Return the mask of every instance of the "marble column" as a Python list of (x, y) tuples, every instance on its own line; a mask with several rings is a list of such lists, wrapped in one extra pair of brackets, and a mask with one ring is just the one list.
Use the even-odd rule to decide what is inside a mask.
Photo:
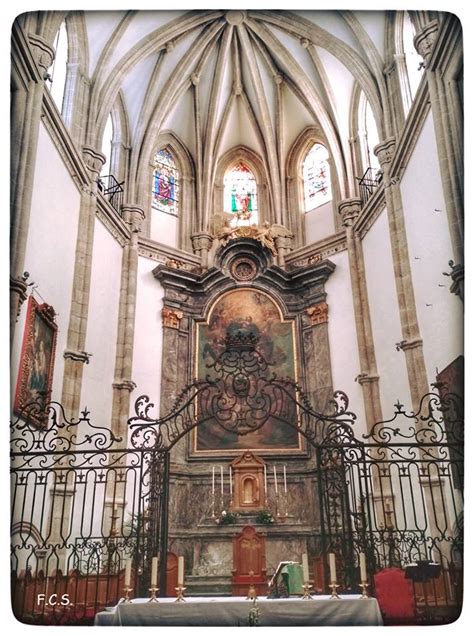
[(306, 381), (313, 408), (322, 413), (327, 412), (329, 400), (333, 397), (333, 390), (328, 330), (328, 315), (329, 309), (327, 304), (324, 300), (306, 308), (303, 314), (302, 331), (306, 377)]

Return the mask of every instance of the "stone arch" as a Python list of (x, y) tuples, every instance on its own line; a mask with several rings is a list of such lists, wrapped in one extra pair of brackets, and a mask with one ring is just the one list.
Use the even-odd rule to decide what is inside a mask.
[[(222, 215), (223, 211), (223, 200), (224, 178), (227, 171), (236, 163), (240, 161), (248, 165), (256, 178), (259, 215), (259, 224), (263, 224), (266, 220), (273, 224), (275, 221), (275, 216), (272, 204), (272, 198), (269, 186), (269, 180), (266, 166), (262, 158), (255, 152), (249, 148), (243, 145), (238, 145), (230, 149), (223, 155), (219, 159), (215, 168), (213, 184), (212, 216)], [(210, 223), (211, 219), (206, 219), (206, 226)]]
[(172, 152), (180, 173), (181, 189), (178, 220), (178, 243), (177, 247), (192, 252), (191, 236), (196, 230), (195, 207), (195, 169), (192, 157), (188, 149), (180, 138), (174, 133), (170, 131), (163, 131), (156, 139), (152, 151), (147, 157), (142, 159), (138, 167), (138, 174), (135, 189), (138, 200), (137, 204), (145, 211), (146, 218), (144, 228), (145, 234), (150, 235), (150, 214), (152, 198), (152, 173), (153, 157), (160, 148), (169, 147)]
[(306, 241), (304, 217), (304, 196), (302, 166), (304, 158), (312, 146), (316, 143), (320, 143), (329, 150), (329, 161), (331, 176), (331, 183), (333, 195), (333, 212), (335, 228), (340, 227), (335, 203), (341, 199), (341, 194), (332, 155), (324, 135), (319, 127), (309, 126), (300, 133), (294, 142), (288, 154), (286, 168), (288, 209), (293, 212), (289, 215), (291, 223), (290, 229), (295, 233), (295, 246), (304, 245)]

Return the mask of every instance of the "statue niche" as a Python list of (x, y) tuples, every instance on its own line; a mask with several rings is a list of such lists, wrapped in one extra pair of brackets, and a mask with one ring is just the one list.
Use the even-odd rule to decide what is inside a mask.
[(265, 485), (264, 475), (265, 471), (265, 464), (263, 460), (248, 450), (231, 463), (234, 485), (231, 509), (242, 512), (246, 511), (251, 512), (260, 510), (266, 508)]

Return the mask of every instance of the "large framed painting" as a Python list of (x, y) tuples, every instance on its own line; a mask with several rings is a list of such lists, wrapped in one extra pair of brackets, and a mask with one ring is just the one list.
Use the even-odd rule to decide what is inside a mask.
[[(223, 350), (227, 333), (231, 334), (243, 330), (252, 332), (258, 339), (257, 349), (269, 364), (269, 375), (274, 373), (277, 377), (297, 379), (297, 360), (295, 338), (295, 325), (293, 320), (284, 320), (280, 309), (276, 302), (266, 293), (252, 289), (240, 289), (231, 291), (219, 297), (209, 310), (207, 322), (197, 322), (196, 341), (196, 378), (205, 379), (210, 372), (210, 367)], [(271, 417), (261, 428), (243, 435), (222, 428), (217, 421), (213, 420), (200, 424), (194, 431), (194, 452), (200, 454), (239, 453), (246, 449), (262, 452), (298, 452), (302, 450), (301, 437), (296, 429)]]
[[(27, 310), (27, 314), (14, 402), (14, 412), (20, 415), (23, 408), (35, 400), (46, 400), (51, 391), (53, 376), (57, 331), (57, 326), (54, 320), (55, 313), (53, 308), (46, 303), (38, 304), (34, 297), (30, 296)], [(42, 421), (38, 419), (36, 423), (41, 426)], [(30, 414), (30, 419), (35, 419), (34, 414)]]

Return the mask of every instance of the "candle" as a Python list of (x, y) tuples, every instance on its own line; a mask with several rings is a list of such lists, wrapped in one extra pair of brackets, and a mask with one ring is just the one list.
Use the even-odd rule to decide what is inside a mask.
[(359, 564), (360, 570), (361, 582), (365, 583), (367, 580), (366, 559), (365, 555), (364, 553), (360, 553), (359, 558)]
[(286, 471), (286, 466), (285, 464), (283, 468), (284, 478), (284, 491), (286, 495), (287, 493), (287, 488)]
[(336, 569), (335, 554), (333, 553), (329, 553), (329, 557), (330, 575), (330, 579), (331, 583), (335, 583), (337, 582), (336, 573)]
[(158, 562), (158, 557), (154, 557), (152, 558), (151, 577), (151, 587), (157, 587), (157, 582)]
[(212, 470), (212, 494), (214, 497), (215, 489), (215, 468), (213, 465)]
[(179, 555), (178, 560), (178, 586), (183, 586), (184, 584), (184, 557)]
[(274, 464), (273, 469), (274, 474), (275, 488), (275, 493), (278, 494), (278, 487), (276, 471), (276, 467)]
[(131, 579), (131, 569), (132, 563), (131, 559), (128, 559), (126, 563), (125, 573), (124, 586), (128, 588), (130, 587)]
[(221, 494), (223, 498), (224, 493), (224, 489), (223, 472), (223, 468), (221, 465), (220, 469), (221, 477)]
[(266, 465), (264, 465), (264, 487), (265, 501), (267, 498), (267, 474)]
[(303, 578), (305, 584), (309, 581), (309, 574), (308, 557), (307, 553), (303, 553), (302, 558)]
[(230, 494), (232, 500), (232, 468), (233, 467), (229, 466), (229, 482)]

